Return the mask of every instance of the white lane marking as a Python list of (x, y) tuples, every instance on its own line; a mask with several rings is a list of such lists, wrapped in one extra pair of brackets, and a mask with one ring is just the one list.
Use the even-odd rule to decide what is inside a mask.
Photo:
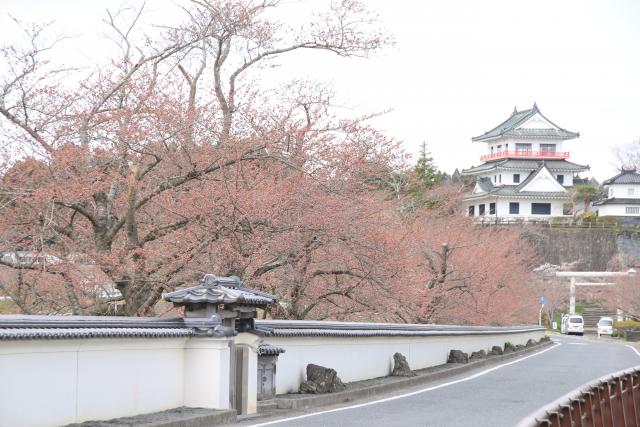
[(292, 421), (325, 414), (343, 411), (363, 407), (395, 400), (416, 395), (474, 379), (504, 367), (515, 364), (530, 358), (540, 355), (561, 345), (559, 342), (551, 347), (528, 356), (490, 368), (467, 377), (441, 384), (427, 388), (404, 394), (365, 403), (318, 412), (282, 419), (252, 425), (249, 427), (258, 427), (271, 425), (285, 422)]
[(625, 346), (631, 349), (639, 356), (640, 356), (640, 352), (634, 347), (630, 345), (627, 345)]

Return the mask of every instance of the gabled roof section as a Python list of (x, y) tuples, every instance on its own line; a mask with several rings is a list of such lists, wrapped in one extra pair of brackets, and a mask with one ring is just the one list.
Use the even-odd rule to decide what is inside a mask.
[(603, 182), (603, 185), (622, 184), (640, 184), (640, 174), (636, 173), (636, 169), (632, 169), (626, 170), (622, 168), (621, 172), (617, 175)]
[(490, 178), (484, 177), (485, 178), (481, 178), (477, 179), (475, 189), (474, 187), (473, 194), (490, 193), (494, 188), (493, 184)]
[(555, 178), (551, 173), (544, 162), (542, 162), (537, 170), (533, 172), (521, 183), (516, 188), (516, 192), (520, 193), (537, 192), (553, 193), (555, 192), (564, 194), (568, 192)]
[[(571, 132), (556, 125), (544, 116), (539, 110), (535, 102), (531, 109), (518, 112), (515, 108), (511, 116), (506, 120), (491, 130), (486, 132), (482, 135), (472, 138), (472, 141), (484, 141), (505, 136), (510, 136), (528, 138), (543, 138), (571, 139), (579, 137), (579, 133)], [(549, 127), (547, 128), (523, 126), (531, 119), (538, 115)]]
[[(462, 171), (461, 175), (474, 175), (499, 170), (511, 170), (516, 171), (521, 170), (536, 171), (540, 166), (541, 160), (500, 159), (501, 160), (485, 163)], [(545, 160), (545, 165), (550, 171), (559, 172), (576, 173), (590, 169), (589, 165), (580, 165), (564, 160)]]

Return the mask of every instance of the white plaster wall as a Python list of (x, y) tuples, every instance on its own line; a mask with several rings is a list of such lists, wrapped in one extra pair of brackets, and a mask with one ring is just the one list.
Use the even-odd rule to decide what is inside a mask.
[[(475, 207), (475, 216), (478, 216), (479, 207), (478, 206), (483, 203), (485, 204), (485, 217), (493, 217), (496, 215), (489, 215), (489, 204), (496, 202), (497, 217), (504, 218), (528, 218), (541, 219), (559, 216), (563, 216), (563, 209), (564, 201), (552, 200), (553, 201), (545, 200), (518, 199), (496, 198), (487, 198), (489, 199), (471, 201), (467, 202), (467, 206), (474, 205)], [(551, 203), (551, 215), (531, 215), (531, 203), (535, 203)], [(509, 202), (516, 202), (520, 203), (520, 207), (519, 214), (509, 214)], [(464, 214), (468, 214), (468, 209), (466, 209)]]
[(229, 390), (230, 356), (229, 340), (216, 338), (198, 338), (187, 340), (184, 350), (184, 365), (175, 365), (175, 369), (184, 368), (184, 381), (181, 386), (183, 390), (183, 405), (189, 407), (197, 407), (223, 409), (229, 409)]
[(298, 391), (300, 383), (305, 380), (306, 365), (311, 363), (335, 369), (342, 380), (348, 382), (375, 378), (389, 375), (393, 367), (393, 353), (399, 352), (406, 356), (411, 369), (421, 369), (446, 363), (449, 351), (455, 349), (469, 353), (483, 349), (487, 352), (494, 345), (502, 346), (508, 341), (514, 344), (525, 344), (530, 339), (538, 340), (544, 336), (544, 331), (503, 334), (418, 337), (273, 337), (265, 338), (265, 342), (283, 348), (287, 351), (279, 356), (276, 377), (276, 392), (280, 394)]
[[(488, 173), (480, 174), (477, 176), (490, 179), (494, 186), (507, 185), (518, 185), (526, 179), (532, 171), (530, 170), (512, 170), (508, 171), (496, 171)], [(556, 181), (558, 175), (564, 175), (564, 182), (562, 185), (565, 187), (569, 187), (573, 186), (573, 173), (569, 172), (563, 173), (554, 171), (550, 171)], [(520, 182), (514, 182), (513, 177), (514, 174), (520, 174)], [(636, 192), (640, 193), (640, 185), (636, 191)], [(494, 182), (494, 175), (496, 178), (496, 182)], [(501, 174), (501, 183), (499, 178)]]
[[(603, 205), (601, 206), (593, 206), (597, 209), (599, 216), (623, 216), (636, 217), (640, 216), (639, 214), (626, 214), (626, 207), (631, 205)], [(633, 207), (639, 207), (637, 205)]]
[[(629, 198), (640, 199), (640, 185), (636, 184), (615, 184), (610, 186), (609, 187), (609, 198)], [(633, 190), (633, 194), (631, 196), (628, 192), (629, 188)]]
[[(183, 338), (103, 338), (89, 339), (11, 341), (3, 342), (0, 348), (0, 376), (2, 383), (0, 390), (0, 427), (30, 427), (66, 425), (70, 423), (130, 416), (165, 410), (185, 405), (184, 393), (185, 347), (189, 341), (198, 340)], [(217, 376), (223, 376), (228, 385), (228, 371), (216, 364)], [(217, 363), (206, 359), (202, 364)], [(225, 401), (228, 405), (228, 388)], [(215, 382), (215, 376), (208, 379)]]
[(508, 148), (508, 151), (516, 151), (516, 144), (531, 144), (532, 146), (531, 151), (540, 151), (540, 146), (543, 144), (556, 144), (556, 152), (565, 151), (563, 143), (563, 140), (556, 140), (546, 139), (542, 140), (538, 139), (525, 139), (505, 138), (503, 139), (493, 140), (486, 143), (486, 154), (491, 154), (491, 147), (493, 147), (495, 153), (498, 151), (497, 146), (502, 145), (501, 151), (506, 151), (505, 144)]

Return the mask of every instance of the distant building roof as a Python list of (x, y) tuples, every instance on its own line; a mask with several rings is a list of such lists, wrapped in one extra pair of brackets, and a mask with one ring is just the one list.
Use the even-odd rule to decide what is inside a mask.
[[(508, 136), (531, 138), (539, 138), (544, 137), (548, 138), (569, 139), (579, 137), (579, 133), (571, 132), (556, 125), (544, 116), (539, 110), (535, 102), (531, 109), (518, 112), (516, 108), (509, 118), (494, 128), (477, 137), (473, 137), (471, 141), (483, 141), (499, 137)], [(540, 129), (538, 128), (520, 128), (518, 127), (537, 114), (541, 115), (553, 128)]]
[(603, 185), (622, 184), (640, 184), (640, 174), (636, 173), (636, 169), (625, 170), (624, 167), (619, 174), (603, 182)]
[[(539, 168), (543, 160), (532, 160), (506, 159), (489, 162), (462, 171), (462, 175), (474, 175), (485, 172), (501, 170), (528, 170), (533, 171)], [(576, 173), (590, 169), (589, 165), (580, 165), (564, 160), (544, 160), (547, 169), (553, 172), (569, 172)]]
[(640, 199), (636, 198), (609, 198), (592, 204), (595, 206), (608, 205), (640, 205)]

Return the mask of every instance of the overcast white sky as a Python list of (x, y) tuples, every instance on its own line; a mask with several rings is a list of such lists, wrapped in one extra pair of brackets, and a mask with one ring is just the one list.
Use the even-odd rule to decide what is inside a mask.
[[(581, 137), (568, 145), (573, 162), (592, 165), (591, 175), (602, 181), (615, 173), (616, 163), (612, 147), (640, 139), (640, 0), (538, 0), (534, 1), (460, 0), (421, 1), (405, 0), (363, 0), (369, 8), (379, 13), (381, 22), (396, 38), (397, 45), (368, 60), (343, 60), (330, 55), (292, 57), (277, 71), (288, 76), (310, 77), (331, 83), (343, 104), (353, 112), (391, 111), (375, 123), (387, 133), (403, 141), (409, 152), (416, 153), (422, 141), (426, 141), (438, 165), (447, 172), (478, 164), (483, 146), (470, 140), (507, 118), (515, 105), (520, 109), (530, 108), (535, 99), (543, 114), (560, 126), (580, 133)], [(9, 23), (8, 13), (27, 21), (56, 20), (59, 30), (79, 37), (68, 42), (62, 54), (70, 61), (99, 57), (102, 47), (96, 47), (95, 34), (101, 31), (100, 20), (106, 7), (116, 8), (123, 2), (100, 0), (0, 0), (0, 42), (15, 39), (15, 27)], [(301, 10), (326, 4), (324, 0), (286, 0), (281, 20), (297, 20)], [(167, 0), (148, 0), (149, 19), (172, 19), (175, 10)]]

